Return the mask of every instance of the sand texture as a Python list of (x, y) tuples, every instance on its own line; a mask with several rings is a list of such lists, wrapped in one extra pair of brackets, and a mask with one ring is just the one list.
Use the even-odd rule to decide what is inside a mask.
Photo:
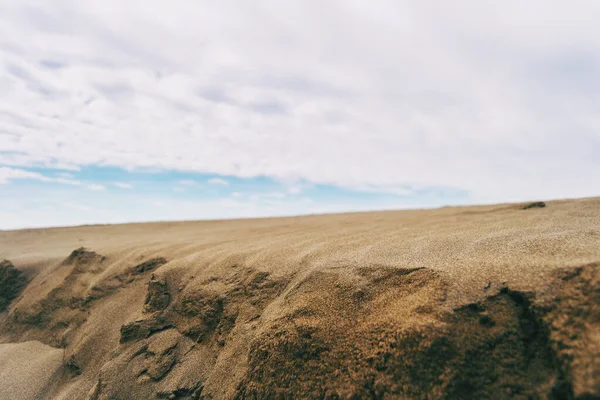
[(0, 344), (0, 399), (33, 399), (42, 397), (52, 386), (52, 381), (59, 376), (63, 367), (63, 349), (54, 348), (37, 341), (29, 341), (27, 342)]
[(57, 228), (0, 232), (0, 305), (0, 399), (286, 399), (290, 398), (507, 399), (600, 399), (600, 198), (549, 202), (528, 208), (521, 204), (227, 221), (175, 222)]

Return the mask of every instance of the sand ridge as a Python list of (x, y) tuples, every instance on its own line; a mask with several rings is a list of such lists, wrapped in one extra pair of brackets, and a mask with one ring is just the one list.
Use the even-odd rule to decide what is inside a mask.
[[(48, 398), (234, 398), (341, 397), (457, 398), (467, 392), (478, 393), (478, 398), (566, 398), (598, 392), (598, 348), (598, 262), (600, 258), (600, 198), (588, 199), (546, 202), (547, 207), (524, 209), (521, 204), (227, 221), (174, 222), (96, 226), (0, 232), (0, 259), (7, 259), (29, 277), (28, 286), (0, 317), (0, 339), (5, 343), (37, 341), (63, 353), (62, 374), (49, 373), (37, 379)], [(561, 311), (564, 306), (579, 317), (569, 322)], [(440, 363), (425, 368), (433, 357)], [(489, 353), (489, 343), (495, 343), (495, 353)]]

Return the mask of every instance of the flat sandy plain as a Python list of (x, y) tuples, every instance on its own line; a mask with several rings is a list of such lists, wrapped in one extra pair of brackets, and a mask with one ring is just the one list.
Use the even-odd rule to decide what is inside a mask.
[(593, 399), (600, 395), (600, 198), (548, 202), (545, 208), (524, 209), (519, 204), (262, 219), (105, 225), (0, 232), (0, 260), (6, 259), (0, 284), (22, 282), (24, 289), (9, 299), (0, 315), (0, 399), (206, 399), (256, 398), (549, 399)]

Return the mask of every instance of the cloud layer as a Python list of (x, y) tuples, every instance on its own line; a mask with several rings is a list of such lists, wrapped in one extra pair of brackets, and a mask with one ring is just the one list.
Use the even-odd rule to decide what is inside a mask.
[(265, 176), (287, 182), (305, 181), (364, 190), (384, 190), (398, 194), (415, 188), (446, 187), (469, 192), (473, 201), (496, 201), (600, 195), (600, 5), (597, 1), (461, 2), (355, 1), (252, 2), (130, 1), (77, 2), (3, 1), (0, 14), (0, 165), (13, 168), (36, 166), (70, 169), (94, 165), (188, 171), (243, 177)]

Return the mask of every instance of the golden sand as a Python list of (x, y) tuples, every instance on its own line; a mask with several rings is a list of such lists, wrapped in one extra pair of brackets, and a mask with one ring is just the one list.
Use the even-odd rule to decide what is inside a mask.
[[(0, 357), (0, 389), (15, 399), (50, 398), (74, 399), (223, 398), (323, 397), (460, 398), (469, 392), (476, 398), (567, 398), (572, 395), (600, 395), (600, 346), (598, 266), (600, 259), (600, 198), (548, 202), (546, 207), (523, 210), (520, 204), (226, 221), (171, 222), (25, 230), (0, 232), (0, 259), (7, 259), (30, 278), (28, 286), (0, 317)], [(57, 372), (57, 354), (61, 354), (61, 369)]]

